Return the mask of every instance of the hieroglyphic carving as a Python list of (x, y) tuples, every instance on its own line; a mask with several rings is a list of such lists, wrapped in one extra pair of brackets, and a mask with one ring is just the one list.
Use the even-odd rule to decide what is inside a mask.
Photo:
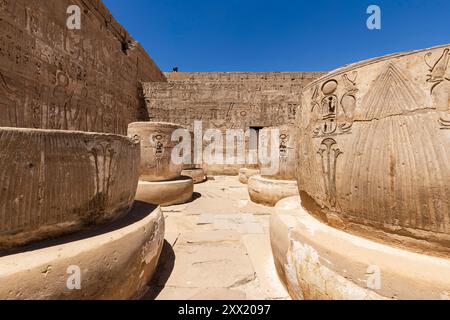
[(337, 160), (339, 156), (344, 153), (340, 149), (336, 147), (337, 143), (334, 139), (328, 138), (323, 140), (320, 147), (318, 153), (321, 157), (322, 169), (325, 186), (326, 193), (328, 202), (331, 207), (336, 207), (336, 172)]
[(203, 120), (205, 128), (210, 127), (220, 129), (247, 129), (251, 127), (265, 127), (293, 123), (300, 104), (299, 99), (299, 94), (304, 84), (323, 74), (320, 73), (168, 73), (169, 83), (144, 83), (144, 96), (150, 116), (153, 121), (165, 121), (179, 123), (190, 128), (195, 120)]
[[(1, 1), (0, 12), (0, 85), (2, 112), (0, 116), (0, 124), (4, 126), (107, 132), (125, 134), (127, 123), (139, 120), (147, 120), (140, 98), (140, 81), (166, 81), (165, 77), (140, 46), (135, 44), (127, 33), (112, 17), (101, 1), (85, 0), (61, 0), (57, 1), (39, 0), (33, 1), (15, 0), (13, 1)], [(74, 4), (80, 6), (84, 14), (82, 30), (68, 30), (65, 24), (67, 7)], [(122, 51), (122, 45), (125, 41), (130, 44), (126, 52)]]
[(2, 119), (1, 124), (3, 121), (3, 126), (13, 127), (18, 125), (18, 119), (20, 116), (18, 113), (18, 104), (15, 98), (16, 92), (17, 90), (9, 86), (8, 82), (2, 73), (0, 71), (0, 109), (2, 114), (0, 119)]
[[(376, 239), (409, 246), (448, 251), (447, 244), (450, 238), (449, 209), (449, 145), (448, 133), (438, 129), (437, 123), (443, 128), (450, 125), (449, 116), (449, 98), (450, 88), (448, 58), (450, 46), (446, 45), (424, 50), (400, 53), (360, 62), (337, 69), (306, 87), (302, 94), (302, 109), (297, 121), (300, 136), (297, 177), (299, 188), (319, 206), (309, 211), (322, 218), (332, 226), (361, 233)], [(332, 80), (338, 82), (338, 87), (333, 94), (340, 98), (344, 91), (343, 74), (351, 74), (356, 71), (358, 75), (356, 85), (352, 84), (354, 78), (350, 76), (349, 88), (357, 86), (354, 122), (351, 135), (330, 135), (319, 139), (311, 134), (316, 124), (310, 108), (312, 103), (320, 104), (325, 95), (321, 92), (322, 84)], [(428, 65), (430, 73), (427, 77)]]
[(280, 145), (279, 149), (280, 159), (287, 159), (288, 155), (288, 147), (287, 145), (289, 137), (288, 136), (286, 133), (282, 133), (281, 135), (280, 133)]
[[(313, 130), (313, 136), (318, 138), (333, 135), (345, 134), (350, 132), (353, 124), (355, 107), (356, 107), (356, 94), (358, 91), (356, 84), (357, 73), (353, 72), (351, 75), (345, 74), (342, 77), (342, 84), (341, 86), (335, 78), (327, 81), (320, 86), (318, 85), (313, 88), (313, 92), (311, 106), (311, 111), (313, 114), (314, 129)], [(343, 90), (343, 94), (339, 92)]]
[(104, 209), (108, 201), (110, 195), (109, 191), (111, 182), (110, 180), (112, 175), (114, 171), (114, 157), (116, 153), (114, 149), (109, 142), (100, 142), (87, 147), (91, 156), (91, 161), (93, 162), (95, 169), (95, 178), (96, 197), (94, 200), (95, 204)]
[[(432, 52), (428, 52), (425, 56), (424, 59), (429, 68), (429, 72), (427, 81), (432, 83), (430, 91), (431, 95), (435, 98), (435, 101), (437, 105), (437, 110), (441, 111), (445, 111), (450, 113), (450, 88), (443, 88), (443, 91), (439, 92), (436, 92), (435, 89), (440, 89), (440, 85), (447, 81), (450, 81), (450, 70), (449, 66), (450, 56), (450, 49), (446, 48), (441, 55), (433, 64), (430, 60), (432, 56)], [(450, 115), (449, 118), (441, 117), (438, 121), (442, 129), (450, 129)]]
[(339, 125), (342, 132), (345, 133), (350, 131), (353, 125), (354, 118), (354, 114), (356, 107), (356, 95), (358, 91), (356, 84), (357, 76), (357, 72), (355, 71), (350, 74), (343, 74), (342, 78), (345, 90), (345, 92), (342, 97), (340, 101), (344, 115), (344, 121)]
[(155, 145), (155, 157), (157, 160), (161, 159), (162, 156), (164, 152), (164, 150), (163, 135), (158, 133), (153, 136), (153, 142)]
[[(193, 131), (194, 121), (202, 121), (203, 130), (214, 128), (219, 130), (225, 135), (225, 129), (247, 130), (251, 128), (277, 127), (287, 124), (293, 124), (300, 108), (300, 94), (303, 87), (314, 79), (324, 75), (326, 73), (194, 73), (173, 72), (165, 74), (169, 83), (143, 83), (143, 93), (150, 118), (154, 121), (177, 123)], [(228, 174), (237, 173), (242, 165), (237, 165), (231, 169), (228, 165), (224, 171)], [(289, 178), (292, 178), (292, 173), (288, 172)], [(219, 168), (215, 173), (223, 172)], [(203, 164), (207, 171), (207, 165)]]
[(439, 59), (432, 64), (429, 60), (433, 54), (430, 52), (425, 55), (425, 61), (429, 68), (430, 73), (427, 81), (433, 84), (430, 90), (431, 93), (433, 93), (434, 89), (444, 81), (446, 80), (450, 81), (450, 75), (447, 70), (448, 68), (450, 57), (450, 49), (445, 49)]

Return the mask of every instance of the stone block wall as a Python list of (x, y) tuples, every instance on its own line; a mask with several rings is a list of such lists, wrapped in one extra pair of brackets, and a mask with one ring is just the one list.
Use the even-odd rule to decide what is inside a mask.
[(324, 74), (325, 73), (181, 73), (165, 73), (169, 83), (148, 83), (144, 85), (144, 93), (150, 119), (157, 121), (165, 121), (179, 123), (192, 129), (192, 125), (195, 120), (202, 120), (204, 128), (233, 129), (246, 129), (250, 127), (266, 127), (294, 123), (295, 115), (300, 103), (300, 96), (303, 87)]
[[(303, 87), (326, 73), (276, 73), (192, 73), (172, 72), (165, 74), (168, 81), (167, 83), (144, 83), (144, 95), (150, 119), (154, 121), (160, 121), (178, 123), (191, 130), (195, 121), (202, 121), (203, 130), (210, 129), (219, 129), (223, 136), (224, 146), (226, 129), (241, 129), (273, 127), (289, 124), (293, 124), (300, 105), (300, 98)], [(209, 164), (203, 163), (203, 168), (210, 174), (238, 174), (239, 169), (249, 165), (235, 164)], [(227, 151), (223, 150), (224, 156)]]
[[(148, 120), (148, 114), (142, 102), (140, 82), (166, 81), (165, 77), (140, 45), (135, 42), (121, 25), (116, 21), (100, 0), (1, 0), (0, 8), (0, 126), (48, 129), (75, 130), (126, 134), (127, 124), (139, 120)], [(69, 16), (66, 9), (71, 5), (78, 5), (81, 9), (81, 30), (68, 30), (66, 23)]]

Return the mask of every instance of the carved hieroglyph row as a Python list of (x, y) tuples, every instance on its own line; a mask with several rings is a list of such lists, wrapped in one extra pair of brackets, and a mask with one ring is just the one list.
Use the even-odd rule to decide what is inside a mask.
[(315, 73), (241, 73), (209, 73), (205, 74), (187, 73), (168, 73), (169, 83), (144, 83), (144, 94), (150, 118), (154, 121), (162, 121), (179, 123), (190, 128), (195, 120), (204, 121), (204, 127), (223, 129), (246, 129), (250, 127), (265, 127), (282, 125), (294, 122), (300, 103), (300, 93), (303, 87), (321, 74)]
[[(100, 1), (86, 0), (38, 0), (34, 1), (22, 0), (3, 0), (0, 4), (0, 126), (116, 133), (126, 134), (127, 123), (148, 118), (140, 98), (140, 81), (165, 81), (165, 77), (141, 47), (137, 46), (125, 52), (122, 43), (132, 40), (122, 27), (114, 20)], [(80, 5), (83, 13), (81, 30), (68, 30), (66, 23), (68, 5)]]
[(137, 187), (140, 147), (126, 137), (103, 134), (25, 129), (0, 129), (0, 165), (2, 169), (0, 179), (0, 248), (6, 247), (52, 236), (112, 220), (126, 213), (132, 204)]
[(303, 93), (301, 115), (298, 120), (300, 139), (298, 155), (298, 182), (301, 190), (310, 195), (325, 211), (346, 220), (368, 225), (393, 232), (402, 229), (413, 238), (425, 238), (430, 241), (444, 243), (450, 239), (450, 184), (450, 137), (445, 129), (450, 128), (450, 114), (449, 47), (444, 46), (426, 50), (380, 58), (348, 66), (331, 73), (308, 86)]

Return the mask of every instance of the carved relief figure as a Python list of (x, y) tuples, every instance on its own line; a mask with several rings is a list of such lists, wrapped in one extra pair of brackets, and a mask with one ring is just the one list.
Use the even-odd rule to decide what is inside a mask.
[(1, 117), (3, 120), (4, 126), (16, 127), (18, 124), (20, 116), (18, 113), (18, 104), (16, 100), (16, 92), (8, 83), (5, 77), (0, 72), (0, 109), (2, 113)]
[[(69, 92), (69, 78), (64, 72), (58, 71), (56, 75), (56, 85), (53, 92), (54, 102), (51, 106), (51, 111), (49, 119), (49, 127), (52, 129), (62, 129), (67, 130), (71, 126), (70, 119), (70, 115), (71, 111), (70, 106), (70, 101), (72, 100), (73, 92)], [(59, 117), (61, 113), (63, 122), (61, 125)]]
[[(427, 82), (433, 83), (431, 88), (430, 92), (434, 99), (436, 104), (437, 110), (440, 111), (450, 112), (450, 70), (449, 66), (450, 56), (450, 49), (446, 48), (441, 55), (433, 64), (430, 60), (432, 56), (431, 51), (426, 54), (424, 59), (429, 68), (430, 74), (429, 72)], [(442, 129), (450, 129), (450, 116), (445, 118), (441, 117), (438, 121)]]

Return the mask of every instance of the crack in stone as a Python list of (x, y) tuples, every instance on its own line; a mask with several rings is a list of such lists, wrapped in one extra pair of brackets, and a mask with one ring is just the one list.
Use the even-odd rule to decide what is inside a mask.
[(250, 275), (242, 279), (237, 281), (230, 286), (226, 287), (226, 288), (230, 289), (239, 287), (250, 283), (256, 280), (256, 273), (252, 274), (254, 275)]

